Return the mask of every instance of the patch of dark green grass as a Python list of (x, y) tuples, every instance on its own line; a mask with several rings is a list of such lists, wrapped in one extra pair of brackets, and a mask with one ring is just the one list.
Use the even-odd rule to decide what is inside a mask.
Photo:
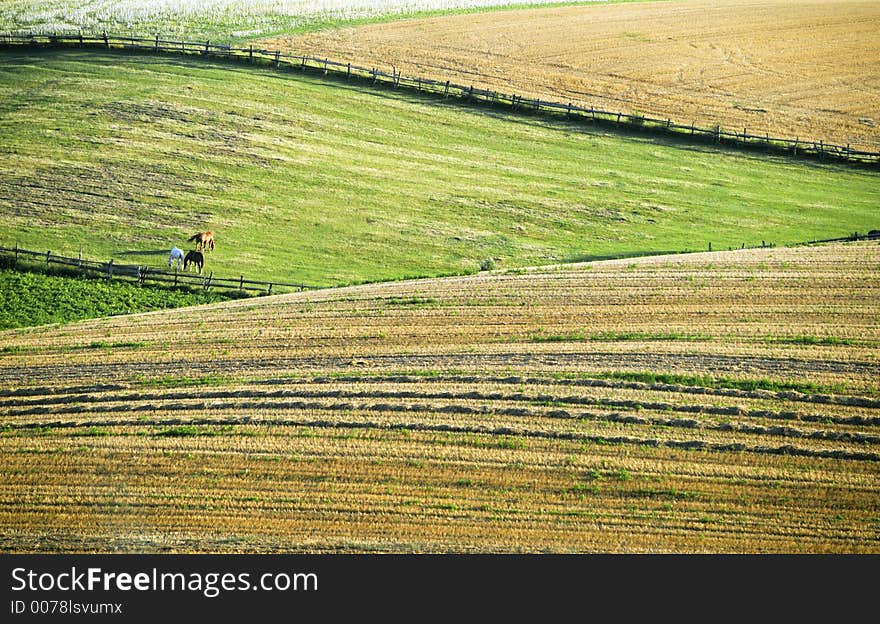
[[(150, 311), (224, 301), (232, 298), (224, 293), (206, 291), (188, 291), (140, 285), (125, 281), (19, 271), (0, 268), (0, 330), (57, 323), (62, 324), (85, 319)], [(140, 347), (143, 343), (127, 342), (94, 342), (84, 348), (100, 349), (105, 348)], [(18, 348), (12, 346), (3, 348), (3, 353), (16, 353)]]
[(675, 501), (684, 500), (698, 500), (700, 497), (700, 493), (695, 491), (681, 490), (674, 488), (642, 488), (626, 492), (626, 496), (637, 498), (647, 498), (657, 500)]
[(75, 430), (72, 434), (73, 436), (80, 437), (105, 437), (111, 434), (105, 429), (100, 428), (96, 426), (91, 426), (85, 429)]
[(796, 335), (794, 336), (768, 336), (764, 338), (765, 342), (775, 344), (813, 345), (828, 346), (852, 346), (862, 343), (856, 340), (831, 336)]
[(120, 341), (116, 342), (95, 341), (82, 348), (87, 349), (104, 349), (127, 348), (137, 348), (146, 346), (149, 343), (137, 341)]

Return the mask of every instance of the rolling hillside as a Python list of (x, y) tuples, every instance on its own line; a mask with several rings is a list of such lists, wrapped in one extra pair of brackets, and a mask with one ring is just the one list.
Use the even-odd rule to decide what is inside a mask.
[(880, 246), (873, 242), (815, 247), (734, 251), (648, 258), (291, 294), (268, 298), (0, 333), (0, 447), (5, 458), (0, 486), (0, 544), (5, 552), (503, 552), (880, 553), (878, 370)]
[[(873, 169), (806, 161), (603, 128), (325, 76), (203, 57), (49, 46), (0, 50), (0, 244), (157, 268), (196, 231), (212, 230), (218, 242), (205, 267), (216, 275), (341, 287), (212, 303), (204, 292), (177, 301), (185, 308), (0, 330), (0, 551), (8, 553), (880, 553), (880, 246), (877, 241), (797, 245), (879, 228), (880, 175)], [(369, 64), (404, 60), (444, 78), (474, 76), (543, 94), (604, 97), (682, 121), (743, 122), (755, 130), (816, 131), (875, 146), (876, 63), (876, 3), (847, 0), (796, 3), (694, 0), (474, 14), (339, 30), (283, 43)], [(19, 1), (0, 7), (0, 29), (120, 25), (237, 41), (365, 19), (386, 23), (392, 16), (368, 1), (353, 15), (353, 0), (209, 0), (162, 6), (131, 2)], [(1, 316), (7, 327), (176, 304), (166, 292), (100, 279), (88, 284), (4, 271)], [(393, 3), (405, 10), (469, 10), (496, 0)], [(810, 49), (786, 47), (793, 33), (805, 33)]]
[(880, 4), (863, 0), (688, 0), (663, 2), (608, 3), (402, 20), (267, 39), (261, 45), (355, 62), (389, 71), (392, 65), (406, 75), (430, 77), (510, 93), (659, 118), (709, 128), (717, 124), (726, 129), (753, 134), (834, 143), (872, 151), (880, 150), (880, 71), (875, 59), (880, 55)]
[(503, 268), (613, 256), (775, 244), (847, 235), (876, 228), (877, 173), (666, 143), (661, 139), (622, 136), (562, 122), (555, 123), (391, 91), (373, 91), (357, 85), (195, 59), (73, 51), (5, 52), (0, 70), (0, 211), (4, 218), (0, 243), (87, 257), (162, 266), (172, 245), (184, 246), (192, 233), (208, 229), (216, 233), (219, 247), (208, 258), (208, 270), (226, 275), (327, 285), (473, 272), (492, 265)]

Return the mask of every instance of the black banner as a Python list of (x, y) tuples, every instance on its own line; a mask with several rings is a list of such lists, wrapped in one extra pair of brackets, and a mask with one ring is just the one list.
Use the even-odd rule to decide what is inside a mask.
[(496, 555), (6, 555), (0, 556), (2, 580), (2, 621), (204, 621), (204, 617), (229, 621), (247, 619), (320, 617), (323, 622), (368, 615), (398, 620), (474, 617), (519, 617), (530, 614), (544, 618), (578, 614), (589, 619), (610, 611), (629, 616), (647, 616), (706, 607), (741, 614), (816, 615), (826, 608), (838, 618), (870, 602), (878, 559), (873, 556), (726, 556)]

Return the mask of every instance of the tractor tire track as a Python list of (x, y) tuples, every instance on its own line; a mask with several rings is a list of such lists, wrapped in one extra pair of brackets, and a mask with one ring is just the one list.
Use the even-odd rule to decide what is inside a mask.
[[(586, 365), (607, 370), (630, 369), (668, 371), (698, 371), (711, 374), (784, 375), (789, 377), (821, 373), (831, 373), (880, 377), (880, 364), (846, 361), (696, 354), (614, 353), (568, 353), (536, 354), (510, 352), (482, 354), (462, 353), (415, 355), (381, 354), (377, 355), (288, 357), (268, 360), (256, 358), (231, 360), (192, 360), (184, 362), (189, 374), (213, 374), (226, 375), (290, 370), (309, 371), (346, 370), (372, 368), (387, 370), (404, 369), (448, 370), (452, 369), (503, 370), (514, 368), (575, 370)], [(0, 369), (0, 383), (7, 385), (23, 384), (34, 379), (74, 380), (88, 379), (103, 383), (139, 377), (166, 377), (167, 363), (135, 362), (56, 365), (34, 365)]]

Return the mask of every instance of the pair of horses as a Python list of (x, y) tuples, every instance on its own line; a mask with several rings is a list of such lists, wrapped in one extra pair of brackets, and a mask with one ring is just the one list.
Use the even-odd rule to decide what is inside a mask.
[(211, 231), (199, 233), (188, 239), (188, 242), (196, 242), (196, 250), (189, 251), (184, 255), (183, 251), (175, 246), (171, 250), (168, 260), (169, 267), (178, 266), (182, 265), (184, 271), (189, 270), (190, 264), (197, 268), (199, 275), (202, 271), (204, 266), (204, 256), (203, 251), (209, 250), (214, 250), (215, 246), (214, 238)]
[(169, 267), (182, 267), (184, 271), (188, 270), (190, 265), (194, 265), (201, 274), (204, 264), (204, 256), (202, 252), (193, 250), (189, 251), (185, 254), (182, 250), (174, 246), (171, 250), (168, 260)]

